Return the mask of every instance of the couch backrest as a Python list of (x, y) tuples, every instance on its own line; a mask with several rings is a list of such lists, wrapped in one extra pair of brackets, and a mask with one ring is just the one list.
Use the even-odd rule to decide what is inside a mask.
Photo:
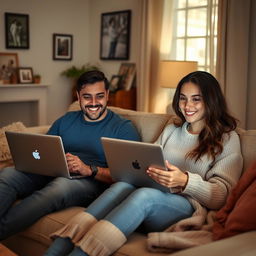
[[(166, 124), (168, 123), (172, 116), (173, 115), (165, 114), (158, 114), (131, 110), (115, 107), (109, 107), (109, 109), (127, 119), (132, 121), (141, 136), (142, 141), (145, 142), (154, 142), (158, 137), (161, 133)], [(75, 111), (80, 109), (78, 102), (75, 102), (70, 105), (68, 111)]]
[[(144, 112), (130, 110), (114, 107), (109, 107), (110, 109), (124, 117), (132, 121), (135, 126), (140, 134), (143, 142), (152, 142), (156, 140), (166, 125), (166, 124), (171, 122), (174, 117), (173, 115), (165, 114), (159, 114)], [(244, 161), (243, 170), (246, 170), (253, 161), (256, 160), (256, 130), (249, 130), (237, 129), (240, 138), (241, 144), (241, 149)], [(78, 102), (75, 102), (70, 106), (68, 111), (74, 111), (80, 109)]]
[(162, 132), (167, 123), (170, 122), (172, 116), (168, 114), (159, 114), (144, 112), (135, 111), (129, 110), (125, 110), (121, 108), (111, 107), (109, 107), (111, 110), (125, 118), (132, 121), (139, 133), (143, 142), (154, 142), (159, 136)]

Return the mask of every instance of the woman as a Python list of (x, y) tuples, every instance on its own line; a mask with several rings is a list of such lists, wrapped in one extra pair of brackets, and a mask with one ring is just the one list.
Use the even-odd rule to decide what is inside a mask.
[(133, 231), (139, 227), (145, 232), (162, 231), (179, 220), (190, 217), (196, 208), (200, 207), (217, 210), (222, 207), (231, 189), (237, 182), (240, 176), (242, 168), (242, 159), (239, 138), (235, 131), (236, 125), (236, 119), (227, 112), (227, 106), (218, 82), (211, 74), (201, 71), (196, 71), (185, 76), (179, 83), (173, 99), (173, 107), (180, 120), (166, 127), (162, 134), (156, 142), (163, 146), (168, 172), (150, 166), (147, 171), (148, 175), (157, 182), (171, 190), (167, 193), (151, 188), (138, 188), (123, 182), (117, 182), (108, 189), (83, 212), (74, 217), (66, 226), (54, 234), (54, 237), (58, 237), (47, 251), (46, 255), (70, 255), (74, 256), (85, 255), (110, 255), (125, 243), (126, 239)]

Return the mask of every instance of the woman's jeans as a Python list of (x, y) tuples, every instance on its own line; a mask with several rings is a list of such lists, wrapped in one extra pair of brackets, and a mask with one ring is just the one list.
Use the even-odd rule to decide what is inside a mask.
[[(43, 216), (55, 211), (72, 206), (86, 206), (90, 203), (106, 189), (106, 185), (91, 178), (73, 179), (73, 180), (61, 177), (55, 178), (52, 177), (25, 173), (17, 171), (13, 168), (6, 168), (2, 171), (0, 171), (0, 241), (26, 228), (31, 225)], [(14, 205), (13, 203), (18, 199), (23, 199)]]
[[(110, 187), (93, 202), (88, 207), (85, 211), (95, 216), (97, 220), (104, 219), (109, 221), (121, 230), (125, 234), (126, 238), (142, 224), (141, 228), (146, 232), (162, 231), (174, 223), (180, 220), (191, 216), (194, 210), (188, 200), (184, 196), (169, 193), (165, 193), (153, 188), (137, 188), (125, 182), (117, 182)], [(58, 256), (65, 255), (76, 256), (87, 255), (78, 248), (74, 247), (74, 246), (69, 238), (57, 238), (48, 250), (45, 256)]]
[(153, 232), (162, 231), (174, 223), (180, 220), (191, 216), (194, 210), (188, 200), (183, 196), (160, 191), (156, 189), (143, 187), (144, 188), (137, 188), (130, 184), (123, 182), (117, 182), (109, 188), (91, 204), (89, 206), (86, 211), (94, 216), (98, 220), (103, 219), (107, 220), (116, 226), (124, 233), (127, 238), (134, 230), (142, 224), (144, 232)]

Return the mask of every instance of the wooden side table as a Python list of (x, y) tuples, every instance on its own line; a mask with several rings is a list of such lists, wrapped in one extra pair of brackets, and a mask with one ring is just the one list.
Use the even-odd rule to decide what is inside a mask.
[(0, 242), (0, 256), (19, 256), (13, 252), (6, 247), (2, 244)]
[(119, 90), (114, 93), (110, 93), (109, 96), (108, 105), (111, 106), (119, 107), (127, 109), (136, 110), (136, 88), (132, 88), (132, 89), (128, 91), (124, 90)]

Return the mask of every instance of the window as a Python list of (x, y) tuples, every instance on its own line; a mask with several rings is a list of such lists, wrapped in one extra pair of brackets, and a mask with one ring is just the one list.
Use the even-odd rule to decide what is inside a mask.
[[(165, 20), (162, 22), (171, 21), (172, 36), (169, 42), (171, 44), (168, 58), (174, 60), (179, 60), (198, 61), (198, 69), (207, 71), (213, 74), (215, 74), (217, 44), (217, 10), (218, 0), (167, 0), (164, 2), (169, 2), (167, 6), (171, 7), (172, 18), (164, 19)], [(170, 8), (169, 10), (169, 17), (170, 15)]]

